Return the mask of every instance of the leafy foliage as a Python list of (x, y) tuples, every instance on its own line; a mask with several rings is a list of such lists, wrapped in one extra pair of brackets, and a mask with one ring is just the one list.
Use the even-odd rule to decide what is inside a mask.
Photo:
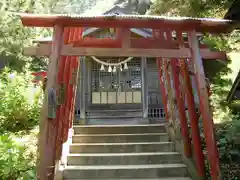
[[(0, 20), (0, 68), (5, 66), (9, 67), (14, 70), (21, 72), (27, 64), (35, 64), (35, 61), (31, 61), (36, 58), (33, 58), (24, 56), (22, 52), (24, 46), (27, 46), (31, 44), (31, 40), (36, 38), (40, 36), (46, 36), (50, 34), (50, 30), (43, 30), (23, 27), (19, 17), (13, 14), (15, 12), (46, 12), (49, 8), (47, 7), (48, 3), (53, 0), (47, 0), (43, 1), (39, 0), (34, 1), (30, 0), (2, 0), (0, 3), (0, 15), (1, 13)], [(47, 66), (44, 63), (43, 66)]]
[[(55, 7), (53, 8), (53, 12), (58, 13), (83, 13), (85, 11), (90, 9), (95, 6), (97, 2), (100, 2), (100, 0), (57, 0), (59, 1), (55, 3)], [(113, 1), (115, 0), (111, 0)]]
[(8, 135), (4, 135), (0, 136), (0, 155), (1, 153), (0, 160), (0, 174), (1, 180), (33, 180), (35, 176), (35, 155), (32, 153), (26, 150), (28, 148), (26, 147), (18, 144), (14, 142), (14, 140)]
[(40, 88), (33, 88), (33, 84), (31, 82), (31, 78), (30, 74), (26, 73), (19, 73), (21, 74), (7, 72), (9, 70), (5, 70), (1, 75), (0, 80), (1, 80), (0, 85), (0, 95), (1, 99), (0, 104), (0, 133), (9, 132), (17, 132), (22, 130), (26, 131), (32, 129), (38, 122), (40, 111), (41, 101), (40, 97), (41, 93)]
[[(26, 72), (22, 73), (18, 73), (15, 71), (11, 71), (6, 68), (0, 74), (0, 134), (2, 134), (0, 137), (0, 174), (1, 180), (31, 180), (35, 179), (36, 153), (36, 133), (32, 135), (32, 130), (38, 123), (39, 116), (40, 112), (40, 108), (42, 100), (41, 95), (41, 87), (34, 88), (32, 81), (31, 83), (32, 78), (30, 74)], [(31, 134), (29, 137), (25, 134)], [(25, 142), (23, 141), (25, 138)]]
[(217, 129), (217, 134), (216, 132), (218, 143), (217, 143), (219, 150), (220, 160), (221, 164), (220, 165), (222, 172), (224, 178), (227, 179), (239, 180), (239, 173), (238, 175), (240, 168), (240, 140), (239, 142), (240, 136), (240, 129), (239, 131), (240, 125), (239, 117), (240, 116), (236, 115), (232, 117), (233, 121), (230, 123), (225, 123), (220, 125)]
[(175, 15), (185, 16), (200, 17), (223, 17), (226, 12), (227, 8), (232, 4), (233, 0), (167, 0), (169, 1), (161, 0), (156, 0), (152, 7), (151, 8), (151, 12), (154, 13), (158, 14)]

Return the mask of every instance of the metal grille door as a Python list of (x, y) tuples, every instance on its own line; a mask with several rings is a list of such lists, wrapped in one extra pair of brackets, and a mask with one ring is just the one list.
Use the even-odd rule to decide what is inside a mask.
[[(92, 104), (137, 104), (141, 103), (141, 81), (140, 60), (138, 59), (134, 59), (127, 63), (127, 70), (122, 67), (122, 71), (119, 67), (114, 71), (108, 72), (108, 67), (103, 71), (100, 70), (101, 66), (99, 63), (92, 61), (92, 81)], [(120, 60), (106, 60), (106, 62), (111, 63), (116, 63)]]
[(159, 77), (156, 61), (155, 59), (148, 59), (147, 64), (147, 76), (148, 94), (148, 116), (150, 120), (163, 119), (165, 118), (165, 115), (163, 107), (161, 92), (160, 90)]

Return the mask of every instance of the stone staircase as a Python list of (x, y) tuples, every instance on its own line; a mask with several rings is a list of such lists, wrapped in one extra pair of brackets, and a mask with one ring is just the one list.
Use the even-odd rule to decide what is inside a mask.
[(165, 124), (152, 124), (148, 125), (94, 125), (84, 126), (74, 125), (74, 134), (67, 159), (67, 165), (64, 169), (63, 174), (65, 180), (88, 180), (92, 179), (101, 180), (132, 180), (136, 179), (145, 180), (190, 180), (187, 167), (182, 163), (180, 154), (175, 151), (174, 144), (168, 141), (168, 136), (165, 130)]

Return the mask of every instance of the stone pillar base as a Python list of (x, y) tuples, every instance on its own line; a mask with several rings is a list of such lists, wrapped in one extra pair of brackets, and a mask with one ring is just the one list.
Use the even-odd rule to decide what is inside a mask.
[(139, 124), (149, 124), (149, 119), (147, 118), (143, 118), (145, 117), (139, 119)]
[(80, 117), (79, 121), (78, 119), (79, 124), (84, 125), (88, 125), (88, 120), (85, 118)]

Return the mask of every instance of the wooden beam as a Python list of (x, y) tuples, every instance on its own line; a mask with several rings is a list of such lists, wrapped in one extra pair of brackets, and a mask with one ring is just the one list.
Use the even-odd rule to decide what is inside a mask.
[[(122, 46), (120, 45), (128, 44), (129, 49), (130, 48), (139, 48), (156, 49), (160, 48), (173, 49), (179, 49), (179, 45), (182, 43), (178, 40), (171, 40), (171, 41), (163, 39), (160, 40), (156, 38), (150, 38), (152, 37), (144, 38), (138, 38), (130, 37), (130, 29), (129, 31), (125, 30), (121, 31), (122, 30), (118, 28), (117, 30), (116, 37), (115, 39), (109, 38), (98, 38), (86, 37), (74, 41), (70, 43), (72, 43), (74, 47), (81, 47), (108, 48), (119, 48)], [(45, 41), (32, 41), (39, 44), (48, 44), (53, 42), (48, 40), (47, 40)], [(200, 49), (208, 49), (208, 46), (204, 44), (199, 44)], [(183, 42), (183, 43), (183, 47), (188, 48), (189, 48), (189, 46), (188, 42)]]
[[(61, 49), (61, 55), (66, 56), (103, 56), (105, 57), (109, 56), (116, 57), (171, 57), (186, 58), (190, 58), (190, 53), (189, 49), (186, 48), (180, 49), (131, 49), (113, 48), (115, 49), (103, 48), (82, 48), (74, 47), (67, 45)], [(47, 44), (43, 44), (38, 47), (34, 47), (24, 48), (24, 55), (33, 56), (48, 56), (51, 54), (51, 50), (49, 45)]]
[(188, 113), (190, 119), (190, 123), (192, 131), (192, 140), (195, 158), (197, 168), (198, 176), (202, 179), (204, 179), (205, 173), (204, 157), (202, 149), (201, 139), (199, 129), (197, 116), (194, 98), (193, 92), (193, 88), (191, 80), (191, 76), (189, 72), (189, 68), (187, 62), (188, 61), (184, 59), (180, 59), (180, 76), (182, 77), (184, 89), (184, 97), (186, 97)]
[(96, 38), (92, 38), (86, 37), (82, 39), (75, 42), (73, 42), (73, 46), (76, 47), (90, 47), (94, 48), (92, 47), (108, 48), (121, 48), (121, 44), (120, 40), (116, 39), (106, 38), (100, 38), (102, 39)]
[(147, 58), (141, 58), (141, 79), (142, 83), (141, 81), (142, 98), (142, 102), (143, 116), (143, 120), (144, 122), (148, 122), (148, 89), (147, 82), (148, 84), (147, 75)]
[(51, 48), (52, 44), (41, 44), (37, 47), (27, 47), (23, 48), (23, 54), (26, 56), (50, 56), (52, 51)]
[(121, 30), (120, 39), (121, 37), (122, 47), (124, 49), (131, 48), (131, 30), (128, 28), (122, 28)]
[(168, 126), (174, 127), (175, 130), (176, 121), (177, 115), (174, 107), (175, 105), (175, 98), (173, 97), (173, 93), (174, 87), (172, 87), (171, 79), (169, 71), (169, 65), (170, 59), (163, 59), (163, 65), (162, 63), (163, 69), (163, 73), (165, 78), (165, 82), (164, 83), (166, 86), (166, 90), (167, 104), (169, 108), (168, 114), (169, 116)]
[(165, 85), (165, 81), (166, 81), (163, 70), (163, 59), (161, 58), (156, 58), (157, 67), (158, 71), (159, 81), (160, 87), (162, 98), (163, 103), (164, 107), (165, 116), (166, 120), (170, 120), (169, 119), (168, 104), (167, 95), (166, 89), (167, 91), (167, 89)]
[(131, 47), (134, 48), (142, 48), (153, 49), (151, 48), (155, 49), (162, 48), (175, 49), (179, 49), (178, 41), (176, 41), (174, 42), (162, 39), (161, 40), (154, 38), (131, 38)]
[[(92, 55), (97, 56), (122, 56), (127, 57), (125, 56), (146, 57), (157, 57), (157, 55), (161, 55), (161, 57), (174, 57), (176, 56), (180, 58), (181, 57), (188, 58), (190, 57), (190, 53), (188, 48), (178, 49), (141, 49), (137, 48), (127, 49), (126, 50), (119, 48), (115, 48), (111, 49), (107, 48), (83, 48), (73, 47), (70, 45), (66, 45), (62, 48), (61, 53), (61, 55), (67, 55), (71, 56), (82, 55), (88, 56)], [(51, 45), (49, 44), (40, 44), (39, 47), (28, 47), (24, 48), (24, 50), (23, 54), (27, 56), (49, 56), (51, 53)], [(203, 56), (203, 59), (226, 59), (226, 53), (224, 52), (212, 52), (208, 49), (201, 49), (200, 52), (202, 58)]]
[[(161, 39), (161, 40), (153, 38), (131, 38), (131, 47), (134, 48), (141, 48), (156, 49), (160, 48), (175, 49), (179, 49), (180, 47), (181, 42), (178, 40), (170, 40), (172, 41)], [(207, 45), (203, 44), (199, 44), (199, 47), (202, 49), (208, 49)], [(181, 47), (188, 48), (189, 48), (189, 46), (188, 42), (183, 42), (183, 46)]]
[[(164, 67), (164, 62), (163, 58), (157, 56), (156, 61), (158, 72), (160, 88), (161, 92), (162, 100), (164, 107), (165, 117), (168, 122), (169, 120), (168, 103), (167, 91), (166, 83), (166, 76), (164, 74), (166, 73), (163, 71)], [(153, 29), (152, 32), (153, 36), (155, 40), (160, 41), (160, 37), (162, 37), (162, 41), (164, 38), (162, 34), (159, 29)], [(157, 44), (161, 44), (163, 43), (159, 43)]]
[(173, 85), (175, 94), (176, 102), (179, 114), (180, 124), (181, 128), (181, 132), (183, 141), (184, 149), (184, 155), (187, 157), (192, 157), (191, 140), (190, 140), (188, 124), (186, 115), (185, 110), (185, 97), (181, 94), (183, 93), (180, 88), (181, 83), (179, 79), (179, 69), (178, 64), (179, 66), (178, 59), (172, 59), (170, 63), (170, 73), (172, 73), (171, 78), (172, 76)]
[(192, 30), (189, 34), (189, 44), (191, 45), (192, 51), (192, 62), (195, 68), (194, 68), (197, 87), (200, 104), (200, 109), (203, 121), (204, 133), (206, 139), (206, 143), (208, 159), (210, 165), (211, 179), (213, 180), (217, 180), (221, 179), (220, 167), (219, 160), (218, 151), (215, 136), (212, 111), (211, 110), (209, 100), (205, 74), (204, 72), (202, 59), (201, 56), (198, 44), (197, 36), (196, 35), (196, 31)]
[[(65, 106), (65, 102), (64, 99), (61, 103), (61, 100), (57, 108), (57, 130), (58, 130), (56, 138), (56, 160), (60, 160), (61, 156), (62, 158), (63, 138), (63, 132), (66, 127), (64, 124), (67, 120), (68, 119), (65, 119), (64, 115), (66, 107)], [(67, 70), (69, 62), (67, 58), (69, 57), (67, 57), (63, 56), (59, 58), (58, 75), (57, 84), (58, 82), (58, 92), (57, 94), (59, 98), (62, 94), (65, 99), (67, 96), (66, 88), (67, 84), (66, 80), (68, 75)], [(64, 28), (64, 38), (63, 40), (64, 44), (68, 44), (70, 35), (72, 37), (70, 28)], [(64, 96), (61, 92), (65, 93)]]
[(62, 49), (61, 54), (61, 55), (74, 56), (101, 56), (108, 57), (106, 56), (117, 57), (167, 57), (171, 58), (175, 57), (182, 58), (190, 58), (190, 50), (186, 48), (178, 49), (132, 49), (134, 48), (129, 49), (117, 48), (112, 49), (106, 48), (74, 48), (69, 46), (67, 47)]
[(203, 59), (218, 59), (227, 60), (227, 57), (226, 52), (221, 51), (217, 51), (215, 52), (211, 51), (208, 49), (200, 49), (200, 54)]
[(55, 132), (51, 129), (54, 124), (56, 120), (55, 118), (49, 120), (48, 117), (48, 94), (54, 90), (52, 89), (56, 89), (57, 68), (60, 55), (60, 51), (62, 44), (63, 32), (64, 28), (62, 26), (56, 25), (54, 28), (53, 38), (53, 42), (52, 46), (48, 46), (50, 50), (51, 54), (50, 58), (50, 62), (49, 62), (47, 75), (48, 79), (45, 92), (45, 96), (40, 118), (40, 126), (39, 143), (38, 141), (39, 149), (39, 155), (38, 174), (38, 178), (36, 178), (40, 180), (44, 180), (48, 179), (48, 174), (50, 174), (54, 173), (54, 168), (50, 167), (55, 165), (53, 161), (54, 160), (53, 155), (54, 157), (53, 150), (55, 151), (54, 147), (53, 147), (55, 136)]

